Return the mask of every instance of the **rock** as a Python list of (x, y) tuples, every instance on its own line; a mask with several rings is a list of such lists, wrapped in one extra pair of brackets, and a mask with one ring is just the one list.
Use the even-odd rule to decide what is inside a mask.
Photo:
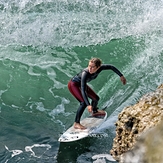
[(160, 124), (148, 131), (141, 135), (137, 142), (136, 143), (133, 149), (127, 152), (120, 157), (120, 163), (163, 163), (163, 138), (162, 140), (163, 134), (163, 126), (162, 121)]
[[(127, 107), (123, 109), (123, 111), (119, 114), (118, 119), (118, 120), (115, 125), (116, 125), (116, 136), (113, 141), (113, 146), (110, 152), (114, 159), (118, 160), (116, 161), (123, 160), (120, 158), (123, 158), (123, 154), (132, 149), (133, 149), (137, 141), (143, 133), (145, 133), (150, 129), (158, 125), (161, 121), (163, 114), (163, 84), (157, 88), (155, 92), (152, 92), (145, 95), (139, 100), (139, 102), (132, 106)], [(144, 146), (140, 149), (144, 150)]]

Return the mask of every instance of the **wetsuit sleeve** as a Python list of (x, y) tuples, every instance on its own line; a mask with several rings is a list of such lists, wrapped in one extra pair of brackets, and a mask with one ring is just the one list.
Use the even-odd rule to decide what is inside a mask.
[(120, 77), (124, 75), (116, 68), (116, 67), (112, 65), (105, 64), (101, 66), (102, 71), (103, 70), (107, 70), (111, 69), (113, 71), (118, 75), (119, 75)]
[(89, 104), (90, 105), (86, 91), (86, 81), (88, 74), (87, 72), (83, 71), (81, 75), (81, 91), (84, 101), (88, 107)]

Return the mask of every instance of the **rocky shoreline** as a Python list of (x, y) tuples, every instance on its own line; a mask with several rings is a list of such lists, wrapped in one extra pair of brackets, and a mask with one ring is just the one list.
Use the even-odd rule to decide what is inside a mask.
[[(150, 162), (148, 161), (150, 160), (147, 161), (147, 159), (152, 157), (150, 153), (150, 156), (147, 155), (147, 150), (149, 154), (149, 149), (146, 145), (152, 143), (152, 139), (154, 141), (156, 136), (157, 136), (157, 140), (158, 140), (162, 141), (162, 137), (158, 137), (162, 134), (158, 131), (161, 127), (163, 128), (160, 122), (162, 121), (163, 111), (163, 84), (162, 84), (153, 92), (151, 92), (143, 96), (135, 105), (124, 108), (122, 112), (119, 114), (118, 119), (115, 125), (116, 125), (116, 136), (113, 141), (113, 145), (111, 150), (110, 153), (113, 157), (116, 160), (122, 163), (137, 163), (136, 160), (140, 163)], [(159, 132), (159, 134), (155, 135), (154, 132)], [(146, 141), (151, 137), (150, 142)], [(134, 161), (133, 157), (137, 159)], [(135, 151), (139, 151), (136, 154)], [(154, 162), (158, 163), (162, 162), (158, 162), (154, 161)], [(160, 158), (158, 155), (156, 156)], [(163, 163), (163, 158), (162, 161)]]

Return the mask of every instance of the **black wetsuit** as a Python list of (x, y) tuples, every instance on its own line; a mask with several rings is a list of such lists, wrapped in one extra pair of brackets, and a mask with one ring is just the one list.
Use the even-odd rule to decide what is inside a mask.
[(99, 96), (86, 84), (92, 80), (94, 80), (99, 75), (102, 70), (111, 70), (113, 71), (121, 77), (123, 75), (117, 68), (112, 65), (104, 64), (102, 64), (98, 70), (94, 73), (90, 74), (88, 68), (83, 69), (81, 72), (76, 75), (69, 81), (68, 86), (69, 89), (73, 96), (80, 102), (80, 106), (78, 109), (76, 116), (75, 122), (80, 123), (80, 119), (82, 115), (84, 110), (90, 103), (88, 99), (88, 97), (92, 99), (92, 100), (91, 104), (93, 108), (93, 112), (97, 112), (97, 105), (99, 100)]

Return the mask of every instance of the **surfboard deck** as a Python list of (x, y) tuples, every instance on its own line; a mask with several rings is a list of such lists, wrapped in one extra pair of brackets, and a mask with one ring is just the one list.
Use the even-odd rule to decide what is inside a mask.
[(102, 123), (106, 120), (107, 116), (107, 112), (105, 110), (105, 115), (103, 116), (95, 116), (97, 117), (91, 116), (87, 117), (82, 120), (81, 121), (80, 123), (87, 128), (85, 130), (77, 129), (76, 129), (72, 126), (62, 134), (58, 140), (60, 142), (70, 142), (78, 140), (84, 138), (88, 136), (92, 133), (94, 133), (97, 128), (99, 128)]

